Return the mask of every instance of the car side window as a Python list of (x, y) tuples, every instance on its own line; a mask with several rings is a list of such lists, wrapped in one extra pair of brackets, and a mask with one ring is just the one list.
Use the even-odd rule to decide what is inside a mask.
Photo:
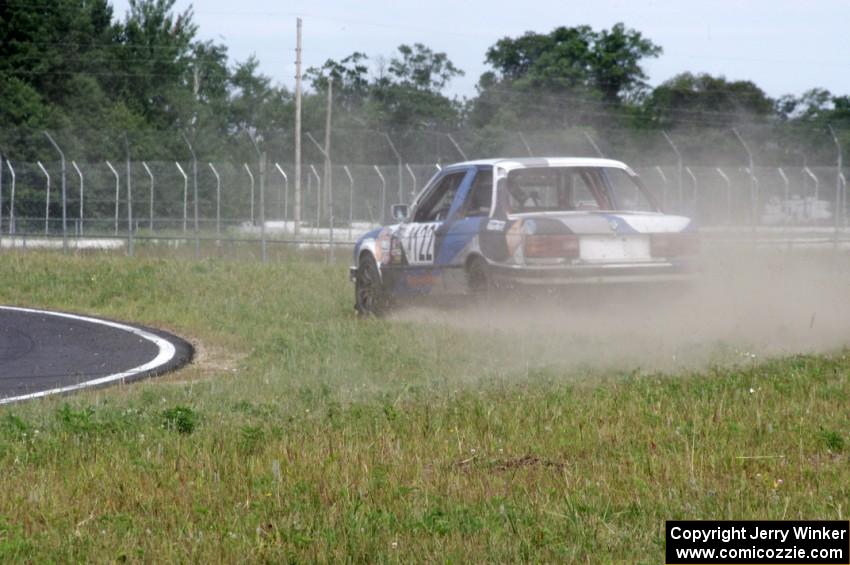
[(414, 216), (413, 221), (419, 223), (423, 223), (440, 221), (446, 219), (458, 189), (463, 180), (466, 175), (466, 171), (446, 175), (439, 183), (426, 197), (420, 206), (418, 206)]
[(493, 187), (493, 175), (492, 170), (479, 170), (476, 174), (475, 178), (469, 192), (465, 209), (465, 217), (472, 217), (485, 216), (489, 215), (492, 201)]

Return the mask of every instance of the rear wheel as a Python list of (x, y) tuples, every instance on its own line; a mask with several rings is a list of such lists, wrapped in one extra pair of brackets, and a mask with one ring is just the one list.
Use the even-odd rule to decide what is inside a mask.
[(388, 309), (389, 301), (381, 280), (380, 273), (374, 258), (370, 255), (365, 255), (360, 260), (355, 280), (355, 309), (360, 315), (369, 316), (382, 316)]
[(482, 257), (478, 256), (470, 260), (467, 266), (467, 286), (468, 292), (474, 299), (486, 302), (490, 297), (494, 289), (493, 283), (487, 263)]

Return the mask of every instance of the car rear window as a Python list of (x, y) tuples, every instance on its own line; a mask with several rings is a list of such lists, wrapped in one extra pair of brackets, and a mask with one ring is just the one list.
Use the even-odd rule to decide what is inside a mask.
[(509, 172), (505, 188), (508, 193), (508, 206), (511, 213), (554, 211), (592, 211), (596, 210), (617, 211), (656, 211), (657, 209), (643, 188), (624, 170), (611, 167), (547, 167), (519, 169)]

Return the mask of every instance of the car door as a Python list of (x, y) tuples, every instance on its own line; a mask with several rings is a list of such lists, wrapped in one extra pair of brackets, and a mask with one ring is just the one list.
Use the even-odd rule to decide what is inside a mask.
[(447, 171), (435, 180), (432, 188), (426, 191), (416, 204), (411, 220), (400, 226), (398, 235), (409, 267), (418, 268), (433, 266), (438, 252), (440, 230), (456, 210), (456, 197), (471, 169), (464, 169)]

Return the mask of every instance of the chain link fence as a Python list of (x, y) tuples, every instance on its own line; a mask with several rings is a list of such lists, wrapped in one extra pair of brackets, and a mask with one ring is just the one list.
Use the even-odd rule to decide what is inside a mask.
[[(0, 246), (17, 246), (62, 238), (65, 246), (100, 240), (102, 246), (122, 247), (133, 253), (133, 244), (171, 242), (177, 245), (210, 241), (260, 244), (265, 258), (267, 244), (331, 247), (350, 244), (365, 231), (389, 221), (391, 204), (409, 202), (445, 164), (461, 160), (496, 155), (531, 156), (609, 156), (630, 162), (667, 212), (691, 216), (708, 232), (740, 233), (742, 227), (763, 233), (781, 229), (786, 234), (832, 231), (836, 240), (848, 236), (847, 171), (837, 165), (838, 138), (825, 140), (810, 151), (781, 151), (764, 130), (750, 130), (745, 135), (713, 131), (701, 141), (683, 133), (570, 130), (494, 136), (489, 142), (484, 132), (412, 132), (396, 136), (369, 130), (336, 132), (330, 164), (316, 148), (305, 142), (301, 171), (300, 222), (296, 227), (296, 177), (285, 137), (255, 141), (250, 147), (233, 147), (224, 157), (207, 159), (185, 137), (183, 147), (172, 142), (173, 159), (145, 159), (146, 153), (160, 158), (163, 148), (136, 150), (129, 136), (112, 135), (118, 147), (102, 158), (92, 158), (80, 141), (90, 136), (56, 135), (57, 145), (18, 152), (3, 145), (0, 167)], [(63, 164), (55, 155), (65, 142), (71, 147)], [(834, 140), (833, 163), (829, 164), (825, 142)], [(360, 158), (343, 165), (345, 156)], [(30, 134), (31, 142), (42, 139)]]

